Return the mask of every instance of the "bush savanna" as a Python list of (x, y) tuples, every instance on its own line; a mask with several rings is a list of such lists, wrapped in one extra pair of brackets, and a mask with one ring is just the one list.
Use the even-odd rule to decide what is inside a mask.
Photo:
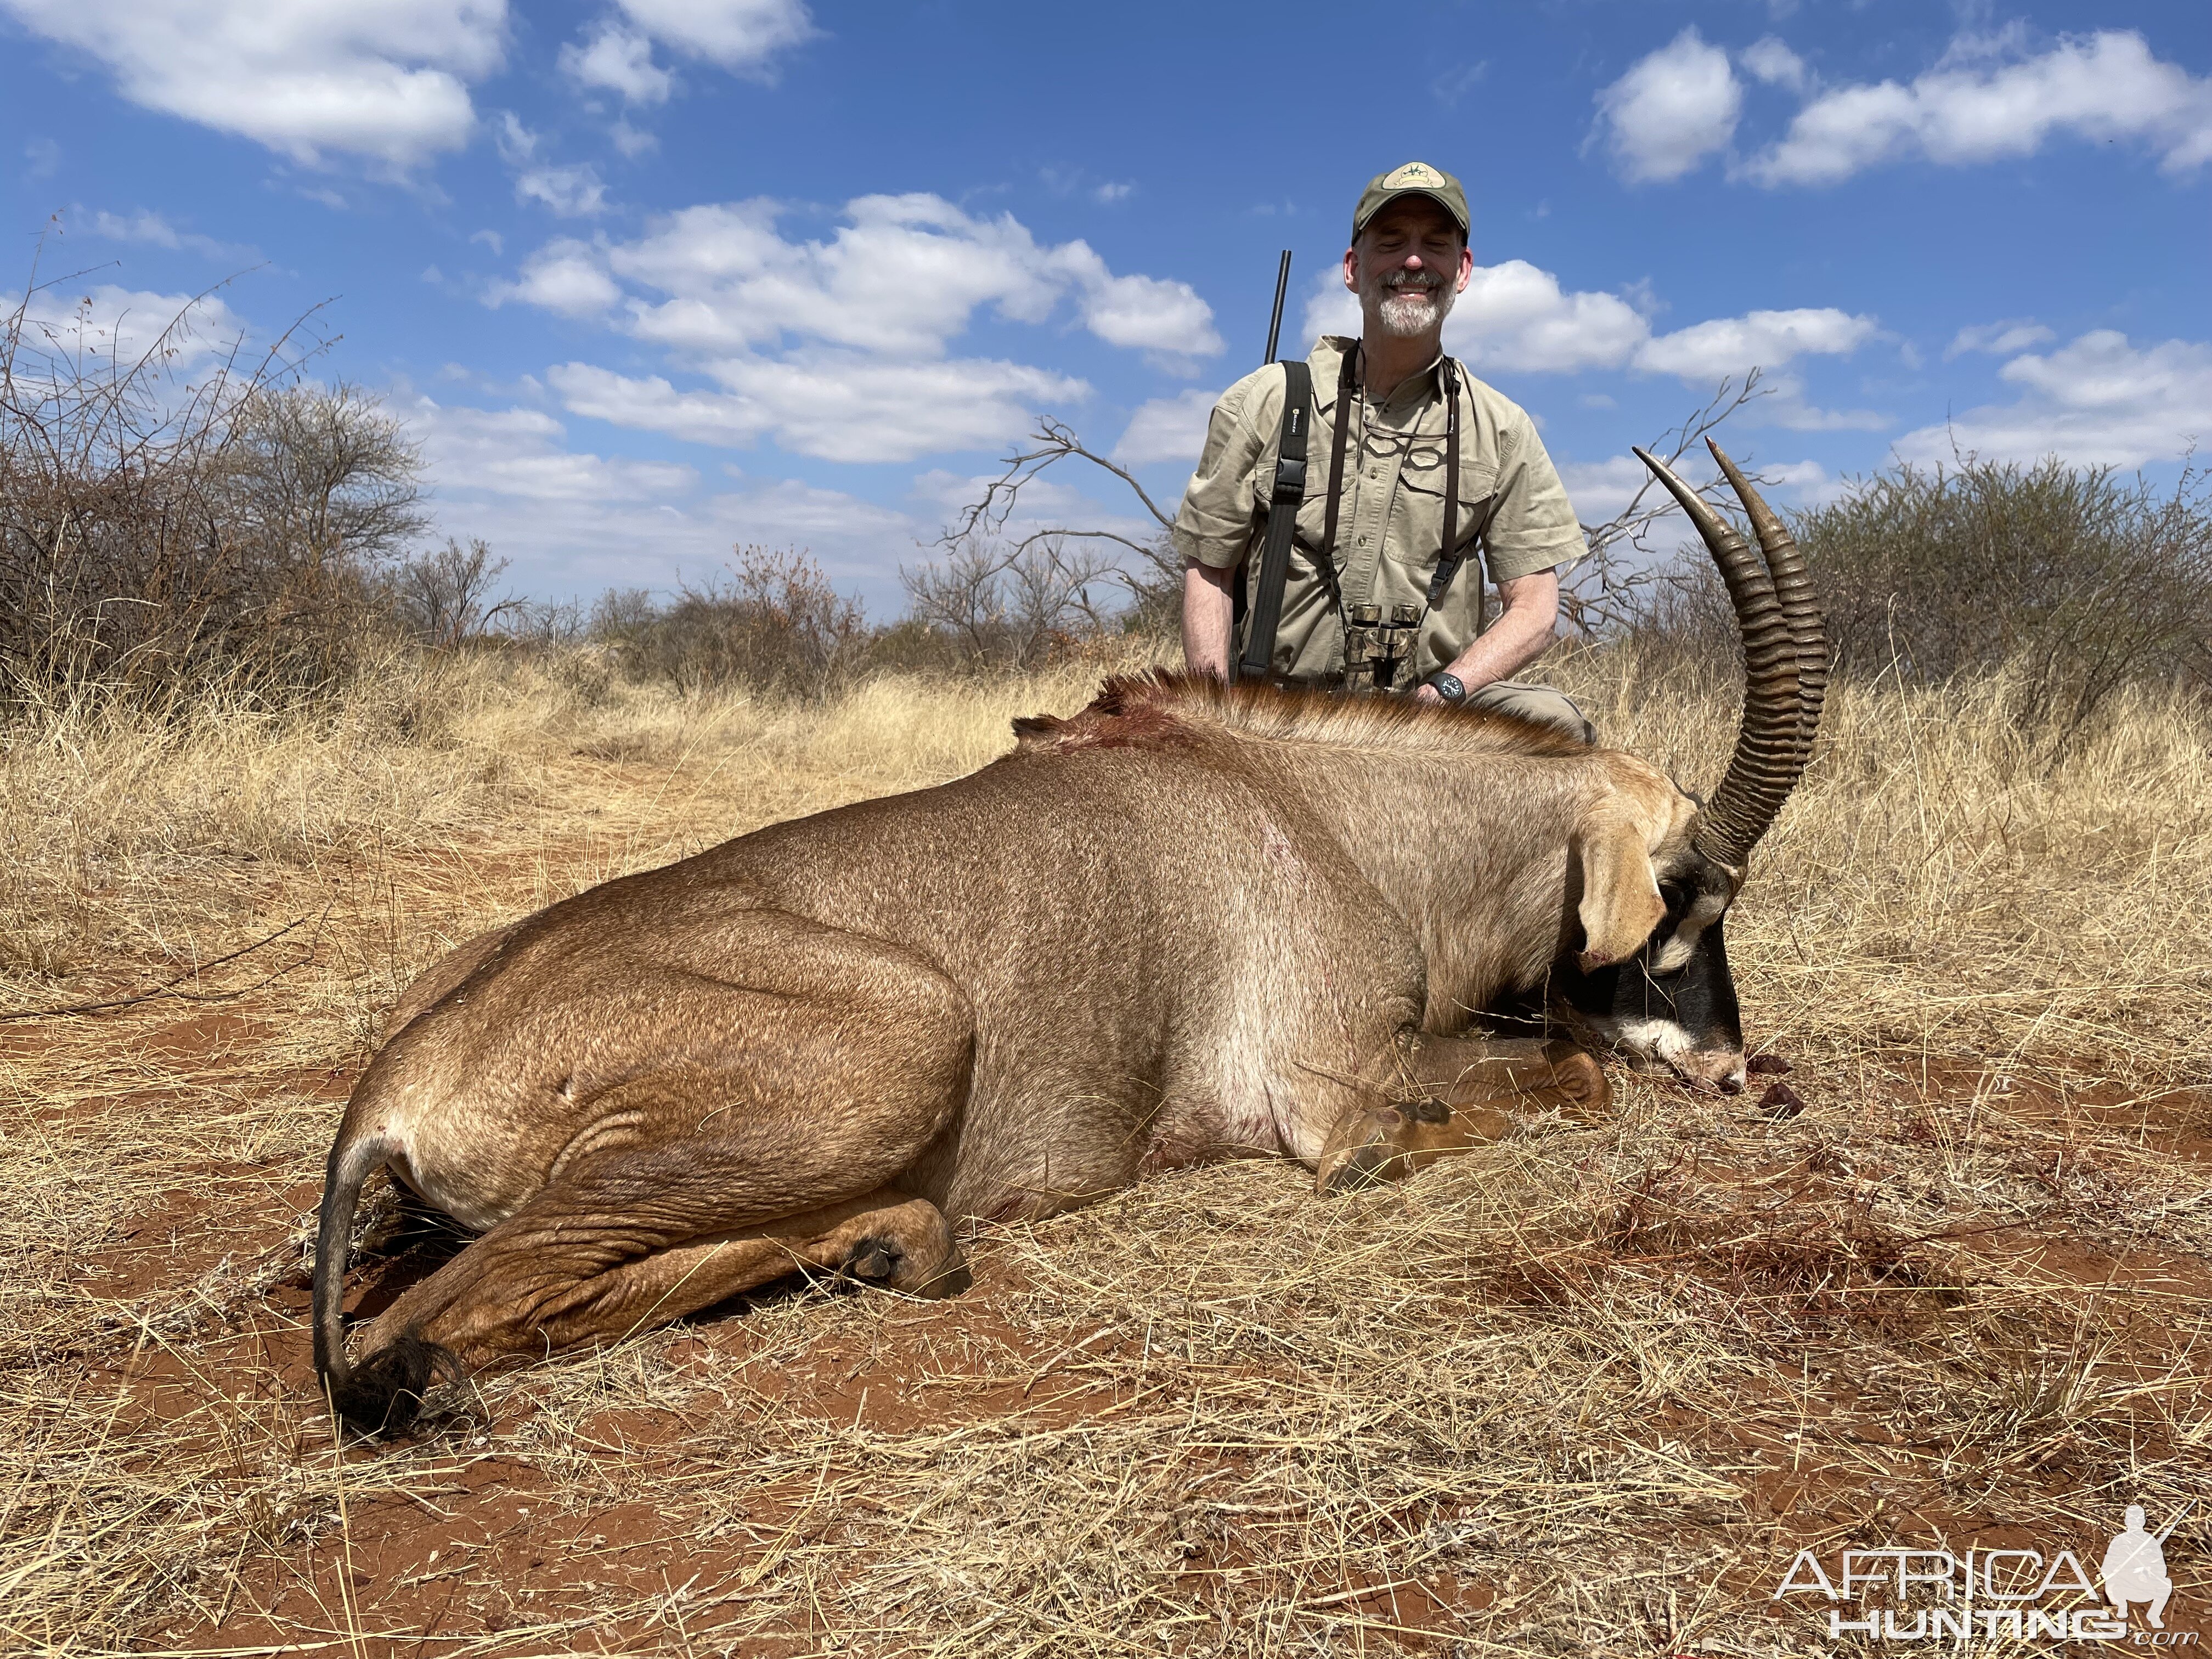
[[(1261, 1161), (1182, 1171), (1045, 1224), (985, 1229), (969, 1295), (933, 1304), (799, 1285), (593, 1353), (555, 1358), (453, 1393), (411, 1440), (338, 1444), (311, 1385), (304, 1250), (337, 1114), (401, 986), (463, 937), (596, 883), (817, 808), (956, 777), (1006, 750), (1012, 716), (1079, 708), (1103, 674), (1165, 651), (1071, 555), (969, 546), (908, 582), (914, 614), (877, 628), (799, 554), (753, 552), (714, 585), (562, 608), (508, 601), (493, 549), (377, 531), (416, 512), (402, 434), (356, 393), (258, 383), (179, 450), (162, 437), (6, 459), (9, 591), (76, 594), (13, 625), (0, 763), (0, 1647), (33, 1652), (1181, 1654), (1804, 1652), (1826, 1650), (1826, 1602), (1771, 1595), (1796, 1549), (1857, 1543), (2100, 1550), (2132, 1502), (2162, 1525), (2202, 1490), (2212, 1372), (2212, 724), (2203, 699), (2203, 611), (2160, 610), (2203, 574), (2195, 501), (2058, 469), (1893, 474), (1799, 522), (1844, 648), (1814, 767), (1756, 858), (1729, 939), (1761, 1075), (1734, 1097), (1626, 1076), (1608, 1120), (1528, 1119), (1508, 1139), (1370, 1194), (1316, 1202), (1304, 1170)], [(1734, 736), (1735, 671), (1688, 569), (1547, 666), (1618, 743), (1708, 787)], [(386, 1189), (368, 1209), (352, 1297), (373, 1310), (451, 1252), (451, 1231)], [(2201, 1510), (2167, 1540), (2182, 1625), (2212, 1595)], [(368, 455), (279, 488), (349, 432)], [(125, 616), (162, 573), (174, 602)]]

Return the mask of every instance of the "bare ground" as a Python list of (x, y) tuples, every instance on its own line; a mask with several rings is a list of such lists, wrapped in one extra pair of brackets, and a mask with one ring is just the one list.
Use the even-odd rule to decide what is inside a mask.
[[(1844, 696), (1821, 766), (1766, 848), (1731, 933), (1750, 1025), (1790, 1092), (1719, 1098), (1631, 1079), (1607, 1121), (1528, 1121), (1513, 1139), (1375, 1194), (1318, 1203), (1303, 1170), (1262, 1161), (1178, 1173), (1081, 1213), (981, 1237), (974, 1291), (940, 1304), (794, 1284), (660, 1333), (480, 1382), (410, 1442), (335, 1449), (308, 1371), (303, 1242), (334, 1120), (382, 1012), (409, 975), (475, 927), (780, 817), (963, 771), (1002, 747), (1006, 714), (1079, 702), (1085, 675), (981, 691), (878, 686), (821, 714), (657, 698), (591, 681), (479, 667), (307, 726), (214, 721), (179, 737), (61, 719), (9, 747), (0, 1139), (0, 1649), (60, 1652), (973, 1654), (1826, 1652), (1826, 1602), (1771, 1594), (1796, 1552), (1884, 1543), (2100, 1553), (2131, 1501), (2164, 1526), (2212, 1472), (2212, 843), (2204, 732), (2181, 711), (2136, 705), (2070, 770), (2009, 754), (1993, 705)], [(1726, 706), (1588, 663), (1577, 667), (1606, 731), (1705, 779), (1725, 746)], [(373, 1310), (459, 1243), (386, 1196), (352, 1287)], [(2212, 1525), (2192, 1510), (2166, 1542), (2176, 1633), (2212, 1623)], [(99, 1014), (38, 1012), (143, 994), (166, 994)]]

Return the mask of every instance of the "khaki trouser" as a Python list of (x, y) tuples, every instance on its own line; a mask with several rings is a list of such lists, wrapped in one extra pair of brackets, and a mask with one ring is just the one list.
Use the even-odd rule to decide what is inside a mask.
[(1542, 684), (1500, 681), (1469, 690), (1462, 707), (1497, 710), (1532, 720), (1555, 725), (1585, 743), (1595, 744), (1595, 727), (1577, 704), (1557, 690)]

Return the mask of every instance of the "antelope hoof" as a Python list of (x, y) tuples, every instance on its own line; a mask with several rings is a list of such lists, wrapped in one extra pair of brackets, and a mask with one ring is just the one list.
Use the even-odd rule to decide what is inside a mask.
[(1407, 1116), (1398, 1110), (1386, 1108), (1365, 1113), (1354, 1142), (1325, 1156), (1317, 1172), (1317, 1185), (1323, 1193), (1340, 1194), (1356, 1191), (1401, 1177), (1410, 1171), (1410, 1164), (1401, 1139), (1407, 1127)]
[(878, 1237), (867, 1237), (855, 1243), (839, 1268), (848, 1277), (872, 1284), (885, 1285), (894, 1279), (904, 1258), (904, 1251), (895, 1241)]

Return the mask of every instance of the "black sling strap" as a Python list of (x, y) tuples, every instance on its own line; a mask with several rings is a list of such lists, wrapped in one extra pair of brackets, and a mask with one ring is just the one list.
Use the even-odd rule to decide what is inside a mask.
[(1457, 550), (1457, 526), (1459, 501), (1461, 430), (1457, 364), (1447, 356), (1441, 364), (1441, 377), (1448, 405), (1445, 465), (1446, 474), (1441, 548), (1437, 562), (1426, 592), (1425, 604), (1432, 611), (1447, 592), (1463, 560)]
[[(1277, 462), (1259, 574), (1249, 605), (1245, 647), (1239, 669), (1239, 678), (1260, 679), (1268, 673), (1279, 624), (1297, 510), (1304, 494), (1307, 447), (1312, 416), (1311, 374), (1304, 361), (1285, 361), (1285, 384)], [(1333, 521), (1334, 507), (1333, 495), (1330, 510)]]
[(1360, 351), (1357, 349), (1343, 353), (1334, 410), (1334, 422), (1323, 533), (1321, 546), (1313, 561), (1341, 626), (1344, 621), (1344, 605), (1334, 556), (1351, 409), (1358, 392)]

